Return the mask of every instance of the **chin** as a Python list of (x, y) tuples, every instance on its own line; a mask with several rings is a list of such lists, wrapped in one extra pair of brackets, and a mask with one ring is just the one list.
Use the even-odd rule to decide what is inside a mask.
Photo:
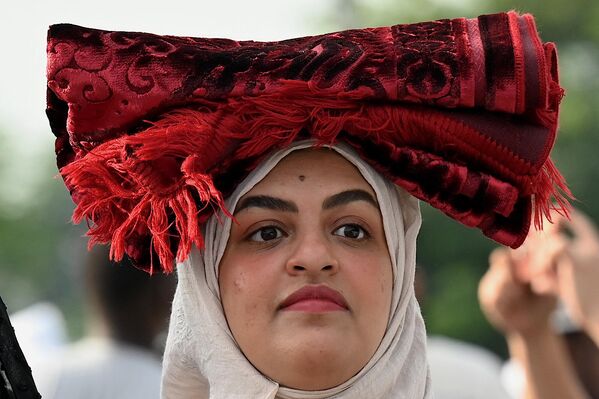
[(367, 362), (369, 357), (362, 363), (359, 359), (359, 352), (363, 351), (343, 340), (337, 335), (325, 334), (321, 331), (314, 331), (309, 334), (303, 334), (300, 339), (296, 336), (286, 348), (278, 353), (285, 353), (285, 365), (286, 373), (279, 373), (283, 370), (278, 366), (279, 378), (273, 378), (283, 385), (292, 388), (306, 390), (321, 390), (331, 388), (343, 383), (358, 373)]
[[(300, 361), (298, 365), (284, 375), (280, 375), (279, 378), (272, 378), (284, 386), (290, 388), (310, 391), (323, 390), (333, 388), (345, 382), (358, 372), (345, 371), (340, 365), (334, 368), (330, 365), (323, 367), (322, 364), (316, 364), (312, 362), (306, 362), (305, 359)], [(347, 367), (347, 364), (343, 366)]]
[(290, 380), (288, 383), (282, 382), (278, 382), (281, 386), (294, 389), (308, 391), (317, 391), (330, 389), (342, 384), (350, 378), (337, 379), (337, 380), (333, 379), (331, 375), (323, 376), (319, 375), (315, 375), (309, 376), (303, 375)]

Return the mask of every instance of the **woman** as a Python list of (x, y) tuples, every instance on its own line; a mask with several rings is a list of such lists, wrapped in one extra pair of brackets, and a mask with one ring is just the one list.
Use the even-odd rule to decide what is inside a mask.
[(201, 253), (195, 251), (179, 269), (179, 286), (175, 297), (163, 372), (163, 397), (192, 397), (191, 392), (204, 392), (205, 397), (230, 397), (275, 398), (328, 397), (343, 392), (344, 397), (429, 397), (428, 372), (425, 357), (425, 329), (413, 289), (416, 241), (421, 219), (416, 199), (383, 178), (346, 146), (336, 146), (332, 149), (308, 150), (311, 142), (299, 142), (273, 155), (240, 184), (227, 202), (227, 209), (235, 210), (236, 224), (229, 219), (210, 218), (206, 227), (206, 249)]
[(386, 397), (429, 398), (423, 323), (413, 293), (415, 242), (420, 219), (415, 197), (425, 200), (466, 225), (476, 227), (500, 243), (516, 247), (525, 239), (530, 223), (549, 211), (552, 195), (563, 202), (559, 190), (566, 186), (547, 157), (555, 138), (561, 89), (558, 84), (555, 47), (539, 40), (532, 16), (508, 13), (343, 32), (271, 43), (169, 37), (141, 33), (109, 32), (60, 24), (50, 27), (48, 49), (48, 115), (57, 140), (57, 156), (62, 175), (77, 205), (73, 220), (91, 220), (90, 243), (111, 243), (111, 256), (118, 259), (126, 254), (141, 268), (152, 272), (158, 267), (169, 273), (176, 257), (180, 279), (174, 303), (163, 377), (163, 397), (259, 398)]

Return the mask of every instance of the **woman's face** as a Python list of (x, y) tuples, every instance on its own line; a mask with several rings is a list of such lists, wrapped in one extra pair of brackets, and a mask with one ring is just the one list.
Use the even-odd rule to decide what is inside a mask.
[(238, 202), (231, 234), (220, 267), (219, 284), (224, 311), (231, 330), (242, 351), (251, 363), (265, 375), (287, 387), (308, 390), (318, 390), (334, 387), (348, 380), (365, 366), (376, 350), (384, 334), (389, 317), (392, 287), (392, 270), (379, 209), (374, 191), (352, 164), (331, 149), (295, 151), (282, 160), (268, 175)]

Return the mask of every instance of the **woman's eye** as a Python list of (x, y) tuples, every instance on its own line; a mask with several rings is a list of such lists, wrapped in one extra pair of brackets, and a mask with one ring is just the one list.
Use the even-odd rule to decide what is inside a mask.
[(277, 239), (283, 236), (281, 229), (273, 226), (266, 226), (255, 231), (250, 237), (250, 241), (261, 242), (265, 242)]
[(356, 224), (347, 224), (340, 227), (333, 232), (333, 234), (347, 238), (359, 240), (367, 237), (366, 231), (360, 226)]

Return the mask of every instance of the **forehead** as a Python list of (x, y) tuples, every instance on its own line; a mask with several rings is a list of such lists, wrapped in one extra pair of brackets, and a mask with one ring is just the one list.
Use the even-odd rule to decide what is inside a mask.
[(332, 149), (323, 148), (321, 149), (303, 149), (292, 152), (283, 159), (270, 171), (266, 177), (252, 188), (247, 194), (264, 194), (268, 192), (284, 192), (291, 188), (301, 189), (328, 188), (332, 191), (338, 191), (352, 188), (365, 190), (374, 196), (374, 191), (355, 166), (349, 161)]

